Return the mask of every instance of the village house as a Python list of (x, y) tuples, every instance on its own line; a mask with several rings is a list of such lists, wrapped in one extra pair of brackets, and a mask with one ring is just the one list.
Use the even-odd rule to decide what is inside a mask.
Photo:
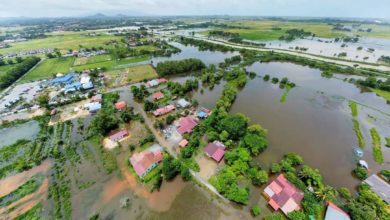
[(124, 129), (111, 135), (109, 137), (110, 140), (116, 142), (120, 140), (129, 135), (129, 133), (127, 129)]
[(162, 161), (163, 157), (162, 148), (161, 146), (156, 144), (143, 151), (139, 153), (134, 153), (130, 159), (130, 162), (138, 176), (142, 178), (158, 165), (158, 163)]
[(333, 203), (332, 202), (328, 202), (327, 210), (325, 215), (325, 219), (323, 220), (350, 220), (350, 216), (344, 211), (338, 207)]
[(69, 73), (69, 74), (54, 78), (54, 79), (48, 81), (47, 83), (54, 86), (59, 85), (66, 85), (70, 84), (74, 82), (75, 74), (73, 73)]
[(99, 102), (93, 102), (89, 103), (83, 105), (84, 109), (86, 109), (91, 113), (95, 113), (100, 110), (102, 106), (101, 105)]
[(164, 78), (158, 78), (160, 79), (155, 79), (151, 80), (146, 83), (146, 87), (149, 87), (147, 88), (158, 86), (158, 85), (166, 82), (168, 81)]
[(183, 117), (179, 119), (178, 125), (177, 132), (182, 135), (186, 133), (192, 133), (193, 128), (199, 123), (191, 116), (186, 116), (188, 117)]
[(96, 102), (101, 102), (102, 100), (102, 94), (98, 94), (94, 96), (91, 98), (91, 101)]
[(364, 183), (368, 184), (371, 188), (372, 191), (374, 192), (388, 204), (390, 204), (390, 184), (385, 181), (378, 176), (374, 174), (375, 175), (372, 175), (365, 180), (364, 179)]
[(164, 94), (163, 93), (159, 91), (159, 92), (154, 93), (152, 96), (153, 100), (159, 100), (163, 98), (164, 98)]
[(161, 116), (170, 112), (176, 109), (175, 108), (173, 105), (167, 105), (167, 106), (160, 108), (154, 111), (153, 114), (156, 117)]
[(176, 104), (177, 107), (180, 108), (185, 108), (190, 106), (191, 105), (190, 102), (189, 102), (184, 99), (179, 99)]
[(277, 178), (268, 185), (264, 190), (264, 194), (268, 200), (268, 204), (275, 210), (281, 210), (286, 216), (290, 212), (301, 209), (300, 205), (304, 195), (303, 192), (298, 189), (291, 183), (285, 178), (283, 174), (280, 174)]
[(188, 142), (188, 140), (184, 139), (180, 141), (178, 145), (179, 145), (180, 148), (185, 148), (183, 147), (187, 146)]
[(215, 141), (213, 142), (208, 144), (204, 150), (204, 153), (209, 157), (213, 159), (217, 162), (220, 162), (222, 159), (225, 153), (226, 146), (221, 142), (217, 141)]
[(125, 101), (120, 101), (115, 104), (115, 108), (120, 111), (125, 110), (127, 106), (127, 105)]

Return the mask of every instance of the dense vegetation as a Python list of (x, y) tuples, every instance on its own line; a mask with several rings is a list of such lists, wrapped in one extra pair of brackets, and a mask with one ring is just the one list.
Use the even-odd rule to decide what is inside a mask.
[(187, 59), (176, 61), (167, 61), (159, 62), (157, 65), (156, 69), (159, 75), (163, 76), (168, 75), (178, 74), (191, 72), (194, 71), (199, 71), (206, 67), (205, 66), (205, 65), (201, 60), (193, 58), (189, 58), (191, 59)]
[(26, 73), (41, 60), (37, 57), (29, 57), (24, 59), (21, 63), (13, 65), (15, 66), (7, 71), (6, 70), (6, 74), (2, 74), (0, 77), (0, 90), (8, 87)]

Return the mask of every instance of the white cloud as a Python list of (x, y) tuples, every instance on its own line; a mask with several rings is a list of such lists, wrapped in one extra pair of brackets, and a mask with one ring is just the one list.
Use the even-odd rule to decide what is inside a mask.
[(131, 15), (200, 15), (220, 14), (241, 15), (275, 15), (280, 16), (284, 15), (289, 16), (327, 16), (368, 17), (372, 16), (379, 17), (387, 17), (390, 10), (390, 1), (386, 0), (329, 0), (325, 1), (321, 0), (0, 0), (0, 17), (19, 16), (44, 17), (63, 16), (80, 16), (89, 15), (100, 12), (113, 14), (118, 13), (123, 13)]

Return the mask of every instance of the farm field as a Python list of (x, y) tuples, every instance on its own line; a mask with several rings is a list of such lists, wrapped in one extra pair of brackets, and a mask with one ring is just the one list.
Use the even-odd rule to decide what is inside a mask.
[(158, 76), (156, 71), (155, 70), (151, 65), (147, 64), (148, 65), (140, 65), (122, 69), (109, 71), (107, 74), (109, 78), (107, 83), (108, 87), (113, 87), (120, 86), (141, 81), (145, 79), (150, 79), (155, 78)]
[(107, 68), (108, 70), (112, 69), (116, 69), (125, 68), (127, 64), (128, 65), (132, 65), (134, 63), (145, 61), (151, 58), (148, 56), (141, 56), (139, 57), (132, 57), (126, 58), (119, 60), (111, 60), (100, 62), (92, 63), (83, 65), (75, 66), (74, 65), (74, 70), (79, 71), (86, 69), (101, 68)]
[(88, 57), (82, 57), (76, 58), (74, 62), (74, 66), (89, 64), (100, 62), (108, 61), (111, 60), (111, 56), (107, 54), (103, 54), (105, 55), (100, 55)]
[(74, 62), (75, 57), (69, 57), (65, 58), (58, 58), (48, 59), (44, 60), (25, 75), (23, 77), (20, 81), (20, 83), (36, 80), (39, 80), (51, 77), (54, 75), (52, 74), (61, 73), (65, 73), (69, 72)]
[(122, 37), (108, 35), (96, 36), (89, 36), (81, 35), (86, 32), (58, 32), (50, 34), (45, 38), (41, 39), (37, 39), (21, 42), (11, 44), (11, 47), (2, 49), (0, 49), (0, 53), (3, 54), (29, 50), (39, 48), (57, 48), (61, 50), (61, 52), (65, 52), (71, 49), (78, 49), (80, 44), (84, 47), (107, 47), (105, 43), (112, 40), (120, 40)]

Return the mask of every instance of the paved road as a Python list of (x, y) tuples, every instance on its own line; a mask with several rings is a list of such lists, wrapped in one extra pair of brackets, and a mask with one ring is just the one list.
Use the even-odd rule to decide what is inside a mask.
[(390, 67), (389, 66), (365, 64), (360, 63), (352, 61), (350, 61), (336, 60), (331, 58), (319, 57), (318, 55), (314, 55), (286, 50), (277, 49), (269, 48), (260, 48), (251, 46), (247, 46), (235, 44), (221, 40), (211, 39), (206, 38), (202, 37), (194, 37), (188, 36), (186, 35), (185, 37), (201, 40), (212, 43), (222, 45), (228, 46), (239, 49), (247, 49), (259, 51), (274, 51), (279, 53), (283, 53), (293, 55), (299, 56), (312, 59), (319, 60), (327, 62), (353, 67), (354, 65), (358, 65), (360, 67), (375, 69), (383, 71), (390, 71)]
[[(158, 130), (154, 128), (152, 120), (150, 119), (139, 103), (134, 102), (134, 104), (135, 110), (141, 114), (145, 120), (145, 123), (149, 128), (155, 137), (158, 143), (167, 150), (167, 152), (175, 158), (179, 157), (178, 156), (178, 155), (174, 149), (174, 144), (170, 143), (162, 136)], [(226, 202), (231, 202), (228, 200), (219, 193), (218, 192), (208, 181), (203, 179), (198, 173), (192, 170), (190, 170), (190, 172), (195, 179), (201, 184), (205, 186), (209, 190), (216, 195)]]

